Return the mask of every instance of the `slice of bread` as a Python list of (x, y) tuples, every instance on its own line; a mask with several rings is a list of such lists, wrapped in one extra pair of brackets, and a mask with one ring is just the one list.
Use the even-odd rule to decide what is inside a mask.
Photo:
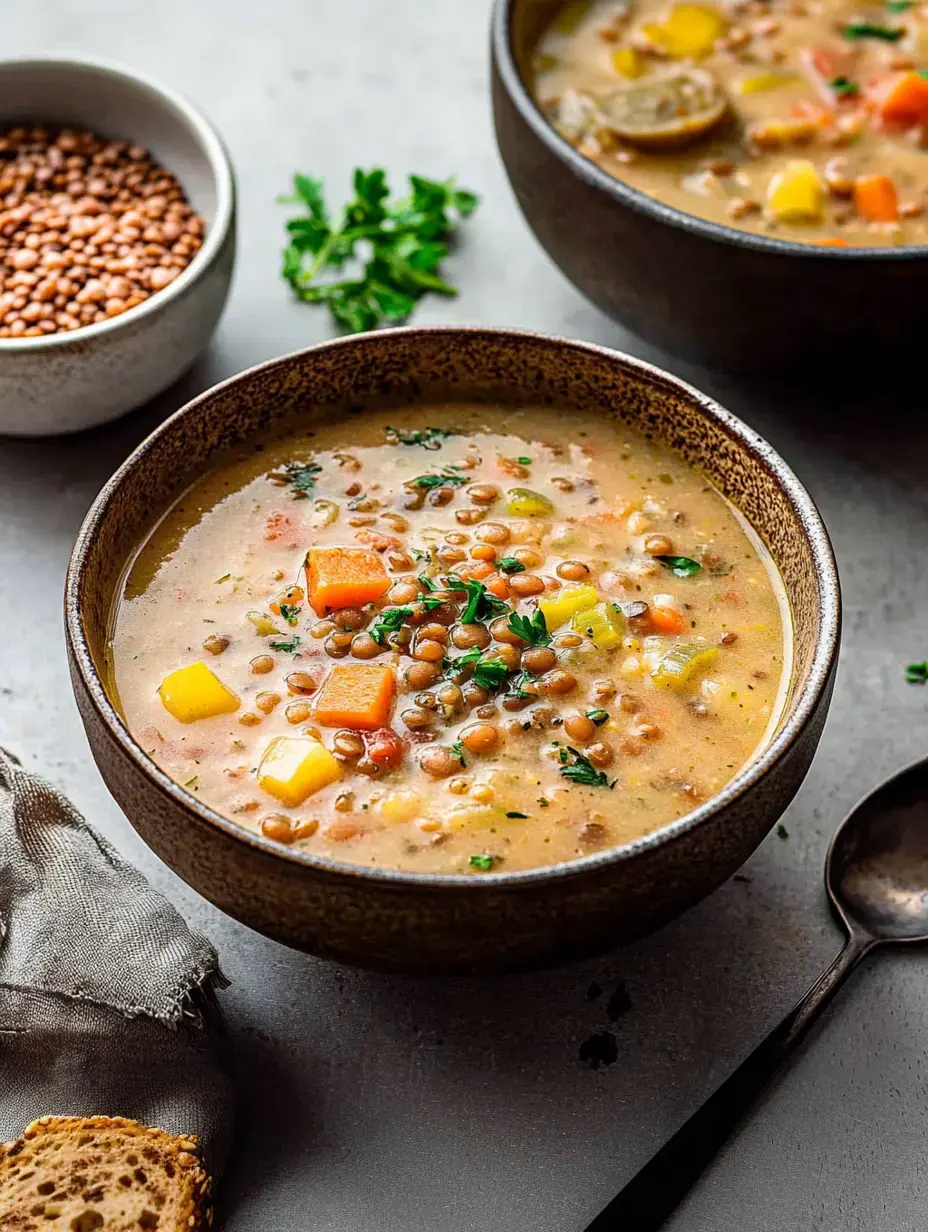
[(93, 1117), (45, 1117), (31, 1124), (18, 1140), (0, 1145), (0, 1232), (199, 1232), (210, 1224), (209, 1179), (199, 1163), (195, 1136), (178, 1137), (125, 1118)]

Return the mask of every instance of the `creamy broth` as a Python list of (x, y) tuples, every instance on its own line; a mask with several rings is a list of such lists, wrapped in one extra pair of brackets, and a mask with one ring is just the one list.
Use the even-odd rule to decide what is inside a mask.
[[(566, 5), (541, 38), (534, 61), (534, 92), (542, 108), (562, 134), (603, 169), (659, 201), (713, 221), (780, 238), (843, 245), (921, 244), (928, 240), (926, 217), (928, 105), (928, 8), (905, 0), (869, 4), (846, 0), (727, 0), (674, 3), (667, 0), (596, 0)], [(663, 114), (646, 117), (651, 128), (629, 141), (623, 127), (629, 90), (647, 89), (677, 71), (695, 72), (725, 112), (702, 108), (682, 145), (674, 143), (669, 121), (706, 101), (704, 92), (694, 101), (663, 99)], [(645, 149), (649, 138), (669, 141), (665, 148)], [(639, 120), (648, 95), (638, 95)]]
[(161, 521), (132, 564), (113, 618), (109, 683), (135, 740), (170, 777), (222, 814), (279, 842), (352, 863), (424, 871), (481, 873), (551, 864), (621, 844), (681, 816), (712, 796), (752, 758), (775, 724), (789, 670), (790, 627), (781, 585), (768, 555), (738, 513), (705, 480), (668, 451), (621, 426), (582, 416), (547, 410), (454, 406), (367, 413), (233, 457), (190, 489)]

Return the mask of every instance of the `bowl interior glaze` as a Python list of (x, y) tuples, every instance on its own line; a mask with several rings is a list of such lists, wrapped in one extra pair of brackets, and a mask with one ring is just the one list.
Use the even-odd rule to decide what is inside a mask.
[(396, 884), (444, 882), (473, 887), (474, 879), (462, 874), (425, 875), (339, 864), (273, 844), (218, 815), (165, 777), (128, 733), (104, 688), (109, 620), (128, 563), (161, 514), (190, 483), (220, 460), (222, 452), (265, 432), (335, 415), (359, 414), (372, 405), (461, 400), (558, 406), (592, 411), (659, 438), (707, 476), (739, 508), (766, 543), (782, 575), (793, 616), (794, 652), (789, 695), (776, 732), (766, 747), (723, 791), (683, 818), (632, 843), (566, 864), (522, 872), (489, 874), (480, 884), (574, 876), (586, 866), (601, 867), (654, 846), (682, 828), (690, 828), (752, 787), (787, 749), (819, 706), (829, 682), (837, 648), (839, 624), (838, 582), (829, 540), (812, 501), (787, 466), (759, 436), (699, 392), (647, 364), (600, 347), (504, 330), (435, 328), (395, 330), (339, 340), (261, 365), (210, 390), (168, 420), (138, 448), (102, 491), (82, 527), (69, 570), (66, 606), (71, 656), (96, 709), (110, 733), (146, 777), (205, 821), (286, 861), (340, 869), (352, 877), (384, 879)]

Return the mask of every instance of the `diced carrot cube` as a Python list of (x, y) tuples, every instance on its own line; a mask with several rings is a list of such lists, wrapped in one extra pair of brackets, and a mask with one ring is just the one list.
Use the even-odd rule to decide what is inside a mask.
[(371, 731), (387, 725), (396, 684), (393, 668), (368, 664), (334, 665), (317, 696), (314, 713), (316, 719), (321, 725)]
[(879, 222), (893, 222), (899, 219), (897, 191), (891, 178), (884, 174), (857, 176), (854, 182), (853, 199), (858, 212), (862, 217)]
[(361, 548), (310, 548), (307, 555), (306, 570), (311, 604), (317, 615), (322, 616), (329, 610), (357, 606), (377, 601), (391, 585), (384, 566), (376, 552)]
[(682, 614), (674, 608), (655, 606), (650, 609), (649, 617), (651, 625), (662, 633), (673, 634), (679, 634), (684, 630), (686, 622)]
[(872, 94), (880, 116), (885, 122), (913, 126), (928, 121), (928, 80), (918, 71), (911, 70), (892, 75), (884, 82), (879, 83)]

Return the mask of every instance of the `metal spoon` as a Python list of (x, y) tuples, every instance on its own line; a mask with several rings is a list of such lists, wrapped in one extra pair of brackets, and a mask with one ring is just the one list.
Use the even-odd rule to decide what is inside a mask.
[(835, 834), (826, 857), (825, 883), (830, 903), (848, 938), (841, 952), (785, 1018), (589, 1225), (586, 1232), (653, 1232), (663, 1225), (786, 1060), (795, 1052), (810, 1027), (860, 961), (877, 946), (928, 941), (928, 760), (903, 770), (875, 790), (850, 813)]

